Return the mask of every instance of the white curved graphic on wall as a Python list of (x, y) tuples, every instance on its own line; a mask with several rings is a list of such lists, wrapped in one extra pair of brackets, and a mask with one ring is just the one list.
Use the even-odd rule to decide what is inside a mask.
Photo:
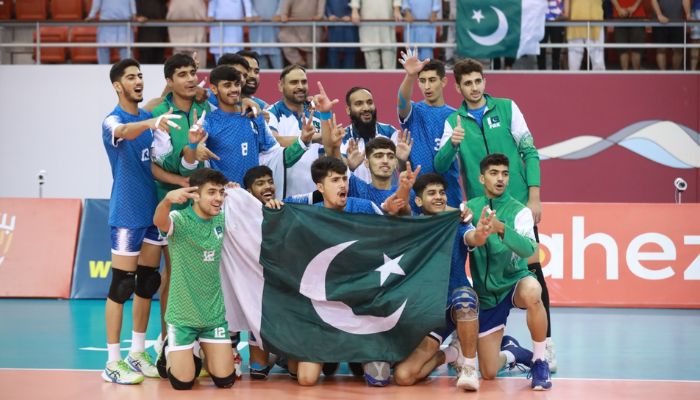
[(584, 135), (576, 137), (539, 149), (539, 155), (542, 160), (553, 159), (575, 160), (590, 157), (616, 144), (657, 163), (670, 167), (683, 169), (700, 168), (700, 134), (689, 128), (671, 121), (649, 120), (651, 121), (642, 121), (628, 126), (606, 138), (590, 135)]

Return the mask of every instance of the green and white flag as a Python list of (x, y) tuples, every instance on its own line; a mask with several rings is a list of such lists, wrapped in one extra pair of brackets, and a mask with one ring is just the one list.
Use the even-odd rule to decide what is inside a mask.
[(300, 360), (321, 362), (338, 361), (364, 362), (369, 361), (398, 361), (407, 357), (427, 333), (444, 325), (451, 254), (458, 220), (454, 213), (410, 219), (370, 215), (341, 213), (315, 206), (287, 204), (280, 210), (262, 209), (260, 203), (243, 189), (229, 190), (225, 203), (226, 232), (222, 254), (222, 282), (230, 330), (250, 330), (264, 349)]
[(539, 43), (544, 37), (545, 16), (547, 11), (547, 0), (458, 0), (457, 18), (456, 22), (457, 34), (457, 54), (462, 57), (480, 58), (509, 57), (518, 58), (524, 55), (540, 53)]

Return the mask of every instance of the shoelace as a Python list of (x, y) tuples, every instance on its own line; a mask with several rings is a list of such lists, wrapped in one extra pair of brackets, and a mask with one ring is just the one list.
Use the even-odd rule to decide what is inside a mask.
[(528, 371), (527, 379), (531, 379), (535, 374), (538, 378), (543, 377), (545, 381), (549, 379), (549, 371), (548, 367), (545, 366), (545, 364), (540, 362), (541, 363), (533, 363), (533, 365), (529, 372)]

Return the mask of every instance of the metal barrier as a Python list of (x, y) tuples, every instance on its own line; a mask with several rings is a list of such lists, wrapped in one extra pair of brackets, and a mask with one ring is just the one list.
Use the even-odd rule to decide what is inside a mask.
[[(119, 42), (115, 43), (97, 42), (60, 42), (42, 43), (40, 34), (36, 34), (36, 42), (0, 43), (0, 50), (10, 48), (33, 48), (36, 53), (36, 65), (41, 63), (41, 49), (61, 47), (74, 48), (94, 48), (98, 47), (117, 48), (126, 48), (130, 55), (133, 48), (173, 48), (177, 47), (200, 48), (218, 47), (221, 54), (224, 47), (261, 48), (304, 47), (312, 49), (312, 69), (317, 69), (317, 57), (319, 49), (330, 48), (355, 48), (370, 47), (402, 49), (406, 47), (456, 49), (456, 43), (437, 42), (413, 43), (406, 42), (412, 26), (428, 26), (455, 28), (455, 20), (444, 20), (432, 22), (425, 20), (415, 20), (411, 22), (388, 20), (362, 21), (359, 26), (401, 27), (404, 31), (404, 42), (361, 43), (357, 42), (320, 42), (318, 35), (318, 29), (330, 27), (358, 27), (351, 22), (329, 21), (299, 20), (283, 22), (279, 21), (255, 21), (237, 20), (195, 21), (151, 20), (144, 22), (128, 21), (102, 21), (98, 22), (74, 21), (45, 21), (0, 21), (0, 30), (10, 28), (32, 28), (38, 33), (42, 27), (59, 26), (63, 27), (94, 26), (123, 26), (128, 30), (143, 27), (217, 27), (221, 29), (232, 26), (251, 27), (312, 27), (312, 42), (223, 42), (223, 34), (218, 42), (177, 43), (173, 42)], [(700, 20), (663, 23), (642, 20), (638, 21), (607, 20), (605, 21), (574, 21), (546, 22), (546, 27), (571, 27), (586, 26), (588, 39), (585, 44), (556, 43), (540, 43), (540, 49), (585, 47), (590, 53), (590, 49), (598, 47), (608, 48), (683, 49), (683, 70), (686, 70), (687, 49), (700, 49), (700, 43), (688, 43), (687, 34), (683, 35), (684, 43), (591, 43), (591, 28), (600, 27), (604, 29), (611, 27), (673, 27), (682, 28), (685, 33), (692, 26), (700, 26)], [(587, 64), (590, 70), (590, 54)]]

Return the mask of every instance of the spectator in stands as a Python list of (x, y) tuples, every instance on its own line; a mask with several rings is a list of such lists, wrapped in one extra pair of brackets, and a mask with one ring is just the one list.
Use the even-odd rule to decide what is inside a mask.
[[(646, 12), (643, 4), (643, 0), (612, 0), (613, 10), (613, 18), (635, 21), (633, 20), (643, 20), (647, 18)], [(614, 35), (616, 43), (645, 43), (645, 29), (643, 26), (623, 27), (617, 26), (615, 29)], [(629, 49), (617, 49), (618, 51), (621, 69), (626, 70), (630, 68), (630, 60), (633, 69), (638, 70), (641, 68), (641, 57), (643, 52), (643, 48), (631, 48)]]
[[(333, 69), (344, 68), (351, 69), (356, 67), (355, 62), (356, 60), (357, 48), (352, 47), (344, 48), (332, 47), (328, 49), (328, 67)], [(326, 0), (325, 16), (330, 21), (336, 21), (351, 22), (351, 10), (348, 0)], [(328, 28), (328, 42), (359, 43), (358, 27), (330, 27)]]
[[(447, 16), (449, 20), (456, 20), (457, 12), (457, 2), (458, 1), (454, 0), (443, 1), (443, 7), (449, 4), (449, 12)], [(454, 58), (455, 52), (455, 48), (445, 48), (445, 55), (446, 65), (451, 68), (456, 60)], [(446, 43), (452, 44), (456, 43), (456, 34), (454, 25), (447, 28)]]
[[(279, 14), (282, 22), (286, 22), (290, 20), (322, 20), (324, 15), (326, 0), (282, 0), (280, 5)], [(279, 31), (278, 38), (281, 43), (298, 42), (313, 42), (313, 36), (312, 28), (303, 26), (282, 26)], [(312, 49), (308, 47), (301, 48), (285, 46), (282, 49), (285, 59), (291, 64), (295, 64), (307, 67), (312, 67), (314, 63), (311, 58), (312, 56)], [(321, 31), (317, 29), (316, 38), (316, 42), (321, 42)]]
[[(170, 0), (169, 8), (166, 18), (169, 20), (198, 20), (205, 21), (207, 17), (207, 7), (204, 0)], [(206, 43), (206, 28), (203, 26), (193, 26), (191, 27), (168, 27), (168, 30), (171, 43)], [(196, 61), (206, 61), (207, 57), (206, 48), (186, 47), (176, 47), (172, 49), (174, 53), (183, 53), (193, 55)], [(199, 60), (194, 55), (195, 51), (200, 56)]]
[[(251, 0), (209, 0), (208, 11), (208, 20), (240, 20), (244, 19), (249, 22), (253, 12)], [(209, 50), (214, 56), (217, 62), (223, 53), (234, 53), (243, 49), (241, 46), (225, 46), (221, 49), (218, 44), (221, 42), (226, 43), (243, 43), (244, 39), (242, 26), (224, 26), (222, 30), (218, 25), (213, 25), (210, 29), (210, 42), (212, 45)]]
[[(683, 18), (690, 19), (690, 0), (650, 0), (657, 18), (660, 23), (665, 24), (669, 22), (681, 22)], [(667, 69), (666, 54), (666, 44), (677, 44), (684, 43), (685, 35), (684, 27), (665, 27), (653, 27), (653, 38), (655, 43), (662, 44), (661, 48), (657, 48), (656, 59), (658, 68), (661, 70)], [(672, 48), (672, 69), (681, 69), (683, 58), (683, 49), (679, 48)]]
[[(584, 48), (589, 44), (596, 46), (589, 48), (590, 52), (589, 57), (591, 61), (593, 70), (605, 70), (604, 51), (603, 47), (599, 47), (604, 43), (604, 29), (600, 26), (591, 26), (589, 31), (588, 26), (571, 26), (567, 28), (567, 42), (575, 46), (568, 48), (568, 62), (570, 70), (580, 70)], [(602, 0), (565, 0), (564, 12), (566, 17), (570, 18), (573, 21), (603, 21), (603, 11)]]
[[(698, 61), (700, 49), (696, 48), (690, 49), (690, 69), (694, 70), (698, 69)], [(691, 20), (700, 20), (700, 0), (693, 0), (691, 8)], [(700, 25), (692, 25), (691, 28), (691, 41), (696, 44), (700, 43)]]
[[(393, 19), (398, 22), (402, 20), (401, 9), (401, 0), (351, 0), (350, 4), (352, 9), (352, 23), (359, 24), (361, 20), (382, 20)], [(387, 47), (368, 46), (360, 48), (364, 54), (367, 69), (395, 69), (397, 60), (395, 47)], [(360, 43), (396, 43), (396, 34), (394, 26), (360, 26), (359, 31)]]
[[(402, 5), (402, 10), (406, 21), (411, 22), (415, 20), (429, 20), (434, 23), (442, 12), (442, 5), (440, 0), (403, 0)], [(409, 40), (411, 44), (418, 43), (435, 43), (436, 37), (436, 27), (427, 25), (415, 25), (411, 24), (410, 29)], [(433, 51), (434, 49), (430, 47), (418, 47), (418, 56), (421, 60), (434, 58)]]
[[(145, 19), (164, 20), (167, 14), (167, 0), (136, 0), (136, 6), (137, 14)], [(136, 42), (161, 42), (163, 43), (168, 41), (168, 33), (166, 27), (138, 27)], [(165, 59), (165, 48), (151, 48), (139, 48), (139, 59), (142, 64), (162, 64)]]
[[(280, 20), (278, 13), (280, 0), (253, 0), (253, 21), (267, 20)], [(255, 47), (252, 49), (260, 55), (260, 68), (265, 69), (282, 69), (283, 63), (281, 53), (279, 48), (265, 47)], [(252, 43), (273, 43), (277, 42), (278, 28), (273, 26), (254, 26), (249, 27), (249, 41)]]
[[(136, 6), (134, 0), (94, 0), (86, 21), (98, 20), (97, 14), (99, 13), (99, 21), (120, 20), (127, 20), (136, 19)], [(99, 26), (97, 30), (97, 43), (129, 43), (133, 41), (132, 32), (125, 26), (119, 26), (112, 25), (108, 26)], [(110, 64), (110, 48), (106, 47), (99, 47), (97, 51), (99, 64)], [(126, 59), (129, 55), (126, 47), (119, 47), (120, 59)]]
[[(541, 43), (543, 44), (548, 43), (557, 44), (564, 43), (564, 27), (558, 26), (545, 26), (545, 35)], [(546, 16), (546, 21), (561, 21), (564, 17), (564, 5), (563, 0), (548, 0), (548, 10)], [(551, 48), (551, 70), (559, 70), (561, 61), (561, 48)], [(545, 49), (541, 49), (540, 53), (538, 56), (538, 69), (543, 70), (547, 69), (547, 53)]]

